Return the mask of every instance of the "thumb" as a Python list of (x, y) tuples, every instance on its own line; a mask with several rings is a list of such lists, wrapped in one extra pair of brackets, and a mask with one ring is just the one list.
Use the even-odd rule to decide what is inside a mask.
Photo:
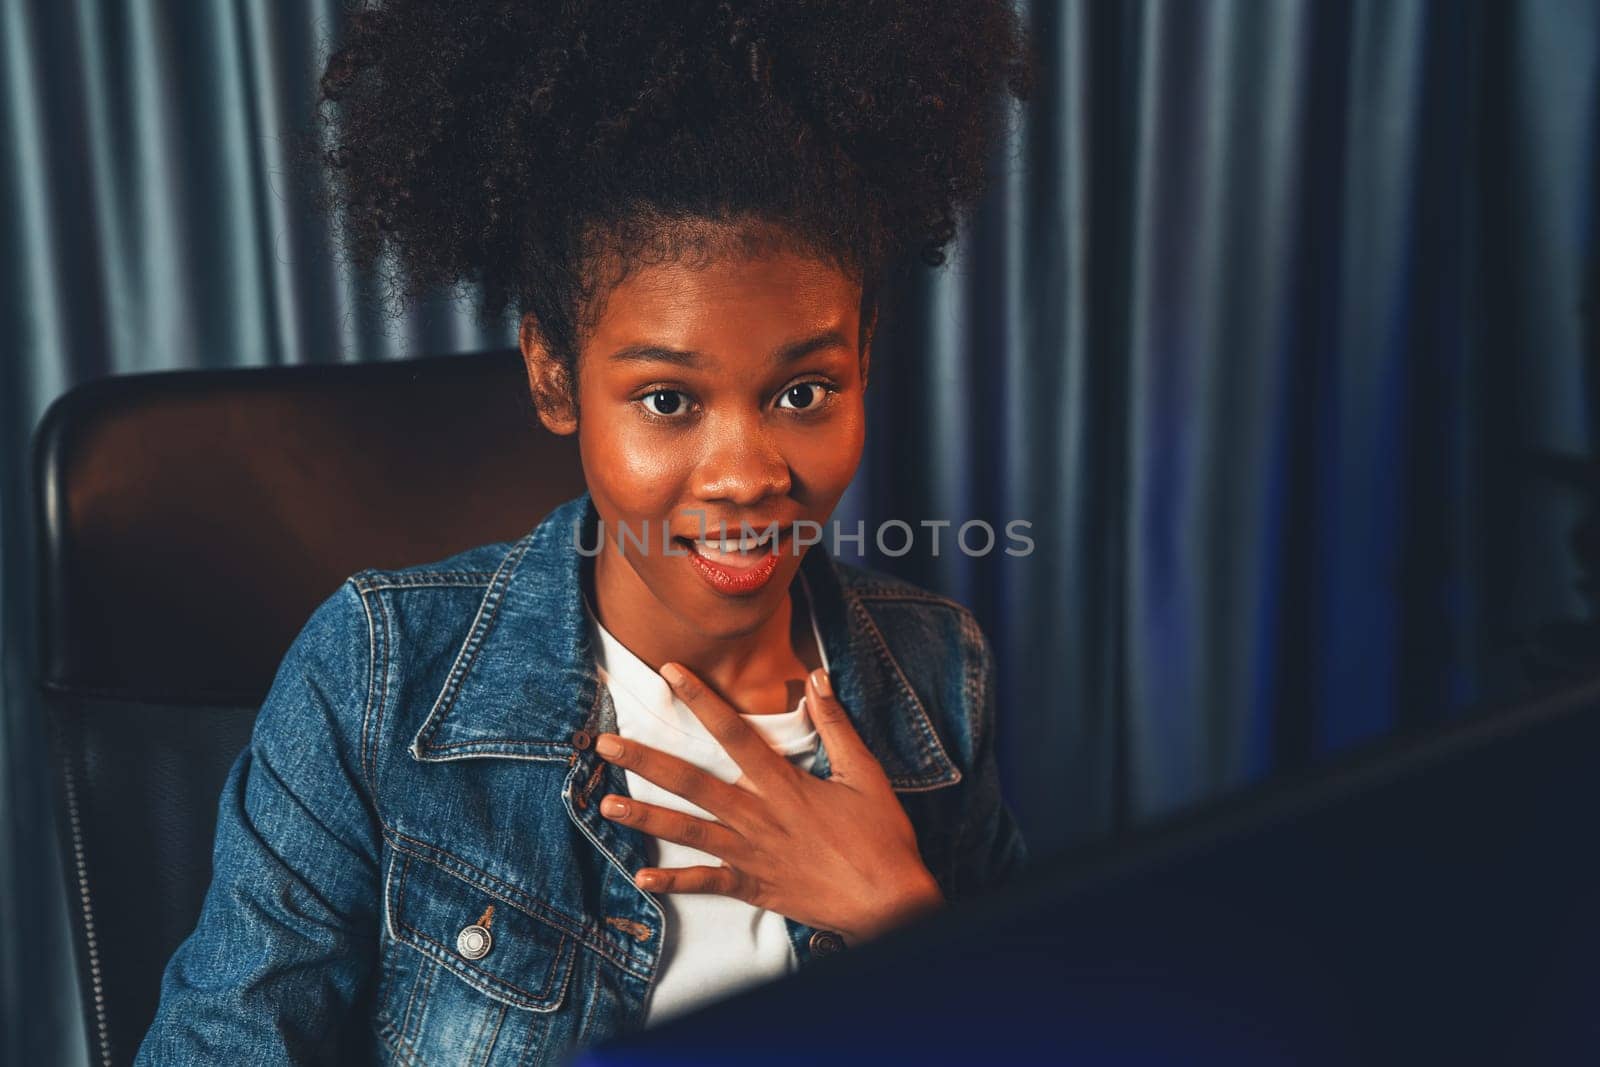
[(826, 669), (818, 668), (808, 675), (805, 701), (811, 719), (827, 752), (833, 776), (845, 780), (857, 779), (868, 767), (881, 771), (875, 758), (860, 737), (843, 706), (835, 696)]

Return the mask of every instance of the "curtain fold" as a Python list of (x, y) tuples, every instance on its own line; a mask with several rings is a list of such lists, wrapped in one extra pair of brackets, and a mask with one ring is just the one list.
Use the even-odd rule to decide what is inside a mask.
[[(1004, 785), (1037, 855), (1106, 839), (1274, 775), (1289, 775), (1394, 731), (1447, 720), (1519, 685), (1518, 646), (1539, 623), (1584, 612), (1569, 542), (1584, 501), (1548, 482), (1531, 455), (1590, 448), (1593, 332), (1580, 311), (1593, 288), (1600, 9), (1584, 0), (1281, 0), (1032, 0), (1023, 4), (1041, 55), (1041, 86), (994, 160), (997, 181), (941, 272), (919, 271), (893, 296), (872, 368), (867, 459), (837, 515), (842, 524), (908, 521), (917, 549), (891, 556), (869, 542), (863, 560), (968, 603), (993, 641), (1000, 667), (1000, 745)], [(309, 208), (319, 177), (296, 168), (293, 143), (309, 115), (317, 70), (345, 16), (336, 0), (233, 0), (201, 5), (9, 0), (0, 4), (0, 315), (9, 349), (0, 378), (0, 1062), (84, 1062), (37, 702), (28, 439), (47, 404), (75, 384), (106, 374), (162, 369), (388, 359), (512, 345), (512, 326), (479, 327), (466, 300), (434, 299), (404, 315), (340, 262), (327, 222)], [(999, 535), (988, 555), (962, 554), (957, 529), (981, 518)], [(1012, 520), (1030, 523), (1031, 555), (1005, 555)], [(923, 521), (947, 522), (935, 557)]]
[(1580, 310), (1592, 260), (1598, 16), (1592, 6), (1560, 2), (1114, 3), (1082, 1), (1027, 5), (1046, 76), (997, 168), (1004, 173), (943, 273), (923, 272), (907, 287), (875, 363), (867, 468), (845, 505), (849, 520), (1031, 520), (1040, 549), (1033, 557), (895, 556), (868, 548), (865, 560), (953, 595), (976, 609), (1001, 654), (1003, 775), (1029, 837), (1047, 852), (1103, 838), (1505, 696), (1528, 681), (1517, 651), (1542, 622), (1584, 614), (1571, 538), (1583, 504), (1539, 475), (1534, 450), (1587, 451), (1590, 377)]

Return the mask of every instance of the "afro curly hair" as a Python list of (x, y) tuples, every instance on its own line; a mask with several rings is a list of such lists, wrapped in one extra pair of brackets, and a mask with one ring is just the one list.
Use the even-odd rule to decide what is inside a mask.
[(322, 155), (331, 172), (329, 197), (347, 253), (362, 270), (390, 264), (389, 282), (407, 299), (443, 288), (477, 285), (485, 319), (501, 316), (509, 305), (534, 322), (553, 356), (574, 369), (582, 337), (606, 289), (639, 262), (706, 251), (708, 222), (821, 258), (861, 283), (865, 325), (889, 270), (916, 256), (935, 266), (984, 186), (988, 159), (1003, 131), (1007, 95), (1026, 100), (1034, 79), (1034, 55), (1009, 0), (613, 0), (606, 2), (503, 0), (369, 0), (357, 7), (321, 78), (317, 117), (327, 128)]

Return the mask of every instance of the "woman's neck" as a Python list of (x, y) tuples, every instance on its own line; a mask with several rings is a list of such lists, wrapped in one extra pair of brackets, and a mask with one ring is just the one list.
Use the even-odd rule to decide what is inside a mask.
[(676, 615), (656, 598), (626, 563), (612, 558), (609, 541), (604, 552), (585, 561), (582, 577), (593, 610), (604, 629), (655, 671), (668, 661), (683, 664), (745, 715), (785, 712), (793, 709), (804, 691), (804, 674), (821, 664), (813, 635), (808, 608), (793, 586), (770, 616), (753, 630), (733, 635), (711, 634)]

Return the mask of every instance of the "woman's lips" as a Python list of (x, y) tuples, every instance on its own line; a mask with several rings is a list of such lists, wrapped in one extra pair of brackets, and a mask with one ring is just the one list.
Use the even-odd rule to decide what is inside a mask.
[(677, 538), (678, 543), (687, 549), (687, 560), (704, 581), (718, 592), (732, 595), (747, 594), (762, 588), (777, 570), (779, 555), (787, 539), (781, 536), (775, 544), (758, 548), (752, 551), (727, 553), (709, 549), (703, 553), (700, 544), (691, 539)]

